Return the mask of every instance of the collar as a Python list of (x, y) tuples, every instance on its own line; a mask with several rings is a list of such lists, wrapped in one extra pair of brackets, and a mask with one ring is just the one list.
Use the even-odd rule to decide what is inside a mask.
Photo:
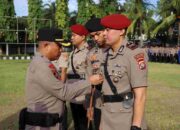
[(81, 48), (75, 48), (74, 53), (78, 53), (78, 52), (83, 50), (87, 48), (88, 46), (87, 42), (86, 42), (81, 46), (79, 47)]
[(118, 55), (124, 55), (126, 47), (126, 44), (129, 42), (125, 39), (124, 39), (117, 52), (114, 52), (111, 47), (109, 50), (109, 57), (110, 55), (113, 59), (114, 58)]

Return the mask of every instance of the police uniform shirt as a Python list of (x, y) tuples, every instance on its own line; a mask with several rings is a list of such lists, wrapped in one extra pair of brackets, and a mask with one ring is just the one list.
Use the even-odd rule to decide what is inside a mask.
[(86, 62), (85, 64), (87, 54), (89, 50), (88, 49), (88, 44), (86, 43), (82, 45), (78, 50), (78, 48), (74, 48), (76, 49), (70, 54), (69, 60), (69, 64), (67, 72), (69, 74), (74, 74), (72, 67), (72, 63), (73, 61), (73, 65), (75, 70), (77, 74), (86, 74), (86, 66), (87, 68)]
[[(102, 74), (103, 72), (102, 73), (103, 67), (102, 69), (104, 61), (106, 52), (108, 48), (109, 47), (103, 48), (99, 48), (95, 47), (93, 48), (88, 52), (86, 60), (87, 64), (87, 71), (89, 76), (95, 74)], [(101, 96), (101, 92), (96, 90), (94, 94), (95, 107), (99, 109), (100, 109), (102, 105)], [(89, 100), (86, 101), (87, 107), (89, 104)]]
[(87, 62), (86, 60), (87, 64), (87, 67), (88, 75), (92, 75), (93, 73), (102, 74), (102, 69), (105, 57), (105, 52), (107, 51), (108, 47), (104, 48), (100, 48), (94, 47), (95, 48), (91, 49), (87, 55), (87, 60), (86, 58)]
[[(107, 64), (107, 68), (109, 75), (108, 75), (112, 81), (116, 88), (118, 94), (125, 93), (132, 91), (132, 88), (147, 86), (147, 61), (148, 59), (146, 54), (143, 49), (137, 48), (132, 44), (125, 40), (122, 43), (122, 44), (117, 52), (113, 52), (110, 48), (107, 52), (108, 57)], [(133, 108), (133, 99), (127, 102), (112, 102), (114, 103), (109, 102), (105, 103), (102, 107), (102, 109), (101, 126), (103, 130), (121, 130), (129, 130), (132, 122)], [(102, 88), (102, 93), (105, 95), (114, 95), (105, 77)]]
[(58, 66), (61, 68), (67, 68), (68, 66), (69, 56), (68, 52), (62, 52), (61, 55), (58, 60)]
[[(40, 112), (45, 113), (43, 112), (52, 113), (57, 113), (61, 116), (63, 114), (64, 110), (64, 100), (69, 101), (78, 96), (86, 94), (90, 92), (91, 86), (89, 82), (85, 80), (80, 82), (82, 83), (77, 82), (73, 84), (64, 84), (58, 79), (55, 67), (53, 65), (47, 58), (43, 56), (39, 53), (37, 53), (31, 62), (29, 66), (27, 71), (26, 82), (26, 93), (27, 105), (28, 111), (33, 112)], [(56, 126), (49, 128), (49, 130), (61, 130), (61, 124), (57, 124)], [(38, 130), (40, 129), (40, 127), (36, 127), (33, 129)], [(27, 129), (29, 129), (33, 128), (32, 126), (28, 126)], [(77, 87), (71, 87), (71, 85), (75, 86)]]

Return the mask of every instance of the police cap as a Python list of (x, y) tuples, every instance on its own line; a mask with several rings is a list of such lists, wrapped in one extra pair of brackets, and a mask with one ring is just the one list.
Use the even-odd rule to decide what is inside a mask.
[(43, 41), (56, 42), (60, 42), (64, 41), (63, 36), (63, 31), (59, 29), (53, 28), (43, 28), (39, 29), (39, 30), (37, 34), (37, 41)]

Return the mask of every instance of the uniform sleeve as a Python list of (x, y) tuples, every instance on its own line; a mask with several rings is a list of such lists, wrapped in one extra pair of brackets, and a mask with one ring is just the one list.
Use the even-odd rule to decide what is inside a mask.
[(69, 101), (74, 98), (78, 96), (80, 96), (89, 93), (91, 88), (90, 82), (88, 80), (80, 81), (75, 82), (70, 84), (66, 83), (67, 84), (63, 84), (63, 82), (55, 78), (55, 77), (47, 65), (48, 64), (42, 63), (37, 65), (36, 74), (36, 78), (39, 85), (49, 93), (50, 93), (56, 97), (62, 100), (67, 100)]
[(59, 67), (66, 68), (68, 67), (68, 56), (66, 54), (62, 54), (58, 60), (59, 66)]
[(138, 48), (138, 49), (133, 50), (133, 52), (130, 59), (130, 80), (132, 88), (140, 87), (145, 86), (147, 86), (147, 82), (148, 66), (148, 58), (146, 52), (142, 49)]

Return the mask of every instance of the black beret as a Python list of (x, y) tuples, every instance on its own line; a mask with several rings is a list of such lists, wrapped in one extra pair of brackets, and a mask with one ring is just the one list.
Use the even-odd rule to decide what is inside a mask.
[(39, 30), (37, 34), (37, 40), (39, 41), (43, 41), (56, 42), (60, 42), (64, 41), (63, 38), (63, 31), (59, 29), (53, 28), (43, 28), (39, 29)]
[(104, 26), (101, 25), (101, 19), (99, 18), (93, 18), (88, 21), (87, 22), (85, 25), (85, 26), (89, 32), (93, 32), (100, 31), (104, 29)]

